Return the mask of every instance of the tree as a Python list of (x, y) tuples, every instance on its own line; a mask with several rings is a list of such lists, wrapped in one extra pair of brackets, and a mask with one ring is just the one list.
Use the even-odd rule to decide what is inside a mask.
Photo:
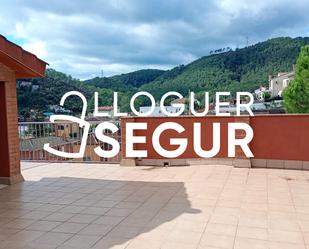
[(271, 98), (271, 94), (268, 92), (264, 92), (263, 95), (264, 100), (269, 100)]
[[(113, 91), (109, 89), (102, 88), (97, 91), (98, 93), (98, 107), (103, 106), (112, 106), (113, 104)], [(92, 96), (88, 103), (88, 112), (93, 112), (94, 110), (94, 95), (92, 95)]]
[(284, 104), (285, 108), (288, 113), (309, 113), (309, 45), (302, 48), (299, 56), (297, 60), (296, 67), (295, 78), (283, 92)]

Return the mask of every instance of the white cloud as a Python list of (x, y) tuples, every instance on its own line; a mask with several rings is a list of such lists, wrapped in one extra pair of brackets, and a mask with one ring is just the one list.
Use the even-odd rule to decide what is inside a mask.
[(38, 41), (34, 41), (27, 43), (23, 44), (23, 48), (28, 51), (34, 54), (38, 57), (44, 59), (48, 59), (48, 56), (46, 48), (46, 43), (43, 41), (36, 40)]
[(38, 0), (13, 0), (0, 2), (0, 33), (6, 36), (12, 36), (24, 41), (22, 46), (48, 62), (54, 68), (77, 77), (85, 78), (100, 75), (102, 68), (105, 75), (117, 74), (139, 69), (152, 67), (165, 69), (177, 65), (189, 62), (201, 56), (206, 55), (211, 50), (228, 46), (245, 45), (246, 36), (250, 36), (252, 42), (260, 41), (273, 36), (288, 35), (295, 36), (308, 35), (308, 31), (303, 28), (309, 26), (309, 17), (307, 13), (309, 6), (308, 0), (295, 0), (292, 5), (289, 0), (263, 0), (257, 1), (235, 0), (193, 0), (189, 1), (183, 0), (100, 0), (86, 1), (82, 0), (70, 1), (56, 0), (49, 2)]

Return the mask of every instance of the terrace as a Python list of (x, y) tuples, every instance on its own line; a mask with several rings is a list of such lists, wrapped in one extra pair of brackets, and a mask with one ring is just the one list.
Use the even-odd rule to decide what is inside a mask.
[[(84, 157), (70, 161), (50, 154), (43, 150), (43, 143), (49, 143), (55, 149), (74, 153), (79, 150), (82, 131), (76, 124), (64, 123), (17, 123), (16, 87), (15, 83), (16, 77), (27, 78), (43, 76), (46, 64), (0, 36), (0, 101), (4, 109), (0, 114), (0, 156), (1, 160), (0, 177), (0, 189), (0, 248), (13, 249), (22, 249), (115, 248), (133, 248), (162, 249), (179, 248), (212, 249), (285, 248), (302, 249), (309, 248), (309, 172), (300, 169), (308, 169), (308, 116), (295, 116), (257, 117), (253, 119), (245, 117), (234, 117), (218, 120), (214, 117), (205, 117), (200, 121), (236, 122), (238, 118), (251, 125), (257, 136), (250, 145), (257, 158), (252, 160), (243, 157), (242, 151), (237, 151), (235, 161), (226, 161), (226, 145), (220, 152), (218, 158), (212, 161), (199, 160), (192, 150), (192, 145), (180, 159), (182, 166), (190, 160), (194, 161), (190, 167), (163, 167), (145, 166), (146, 164), (162, 166), (162, 160), (150, 146), (149, 155), (144, 161), (133, 158), (126, 158), (123, 149), (120, 157), (110, 159), (94, 157), (93, 148), (99, 146), (108, 150), (108, 145), (96, 140), (92, 128), (87, 136), (87, 146)], [(152, 132), (165, 119), (143, 118), (133, 118), (125, 119), (119, 126), (124, 127), (125, 122), (130, 121), (136, 122), (143, 121), (152, 125), (145, 135), (148, 139)], [(170, 119), (192, 128), (193, 116)], [(134, 165), (140, 163), (141, 167), (119, 167), (121, 157)], [(126, 141), (121, 133), (110, 134), (106, 131), (106, 135), (112, 136), (124, 145)], [(165, 146), (169, 147), (170, 133), (163, 137)], [(145, 145), (138, 144), (135, 149), (144, 149)], [(208, 134), (212, 131), (206, 127), (204, 131)], [(176, 163), (171, 160), (168, 166)], [(240, 132), (237, 137), (244, 136)]]
[(309, 171), (275, 169), (235, 168), (230, 166), (214, 165), (198, 165), (187, 167), (121, 167), (115, 164), (68, 163), (22, 162), (22, 171), (25, 181), (17, 184), (2, 188), (0, 192), (0, 248), (14, 249), (19, 248), (63, 248), (95, 248), (99, 249), (110, 248), (142, 248), (188, 248), (213, 249), (217, 248), (236, 249), (261, 248), (281, 249), (285, 248), (298, 249), (309, 248)]

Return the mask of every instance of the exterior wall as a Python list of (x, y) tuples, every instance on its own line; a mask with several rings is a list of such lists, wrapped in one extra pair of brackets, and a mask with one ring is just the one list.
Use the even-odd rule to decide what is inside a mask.
[[(79, 125), (74, 123), (70, 123), (63, 121), (57, 121), (55, 127), (55, 136), (62, 137), (70, 138), (71, 137), (75, 137), (73, 136), (79, 137), (80, 133)], [(59, 128), (62, 127), (63, 129)]]
[(21, 181), (22, 179), (20, 168), (19, 146), (18, 129), (18, 115), (17, 106), (16, 85), (16, 81), (14, 72), (10, 69), (4, 65), (0, 63), (0, 100), (2, 109), (0, 113), (0, 137), (1, 135), (0, 152), (1, 163), (0, 172), (0, 183), (10, 184), (16, 182)]
[(276, 77), (269, 80), (269, 88), (273, 97), (278, 96), (280, 91), (283, 91), (288, 85), (290, 81), (294, 79), (294, 72), (289, 72), (291, 73), (286, 73), (280, 74)]
[(279, 93), (282, 89), (283, 91), (283, 80), (279, 78), (280, 79), (273, 79), (271, 80), (271, 84), (272, 88), (270, 89), (272, 94), (272, 96), (278, 96)]
[[(183, 155), (176, 159), (172, 159), (177, 166), (182, 159), (182, 164), (195, 164), (191, 162), (196, 159), (201, 163), (225, 161), (227, 165), (242, 166), (246, 167), (252, 165), (257, 167), (288, 168), (305, 168), (309, 169), (309, 115), (263, 115), (252, 117), (245, 116), (239, 117), (222, 117), (208, 116), (199, 118), (190, 116), (176, 117), (161, 117), (159, 118), (145, 117), (123, 118), (121, 123), (122, 131), (122, 144), (125, 145), (125, 126), (126, 122), (146, 122), (148, 126), (147, 131), (136, 131), (134, 135), (141, 136), (146, 136), (146, 144), (136, 144), (134, 148), (140, 150), (147, 149), (148, 153), (148, 157), (142, 160), (136, 160), (136, 165), (146, 164), (150, 162), (163, 165), (163, 161), (170, 161), (163, 158), (157, 154), (152, 145), (151, 139), (154, 129), (160, 124), (164, 122), (176, 122), (182, 125), (186, 130), (181, 136), (174, 131), (170, 130), (163, 133), (160, 141), (162, 146), (166, 149), (175, 149), (176, 147), (169, 144), (170, 137), (177, 138), (183, 137), (189, 138), (187, 149)], [(254, 156), (251, 160), (245, 157), (240, 147), (236, 149), (236, 158), (227, 158), (227, 124), (230, 122), (246, 122), (251, 126), (254, 132), (254, 137), (249, 146)], [(207, 159), (202, 159), (194, 152), (193, 145), (193, 122), (202, 122), (202, 147), (205, 149), (210, 149), (212, 145), (212, 123), (217, 122), (221, 122), (221, 146), (220, 151), (215, 158)], [(122, 151), (122, 158), (129, 160), (125, 155), (125, 151), (123, 146)], [(241, 130), (235, 136), (240, 137), (245, 135)], [(161, 163), (157, 163), (158, 159)], [(250, 160), (250, 165), (247, 164)]]
[(274, 115), (270, 116), (256, 116), (250, 119), (250, 124), (254, 131), (254, 139), (250, 145), (255, 158), (264, 159), (293, 160), (309, 161), (309, 115)]
[[(146, 136), (146, 144), (135, 144), (135, 150), (143, 150), (147, 149), (149, 159), (164, 159), (154, 149), (151, 142), (153, 132), (158, 125), (164, 122), (176, 122), (182, 125), (186, 129), (180, 136), (176, 131), (168, 130), (163, 133), (160, 138), (161, 145), (166, 149), (171, 150), (178, 147), (169, 144), (170, 138), (189, 138), (187, 149), (178, 159), (191, 158), (200, 158), (194, 151), (193, 138), (193, 122), (202, 122), (202, 136), (208, 139), (202, 139), (201, 144), (204, 149), (211, 149), (212, 145), (212, 139), (213, 135), (212, 126), (214, 122), (221, 122), (221, 133), (220, 150), (216, 158), (226, 158), (228, 154), (228, 144), (227, 140), (228, 134), (228, 123), (235, 122), (249, 122), (249, 117), (227, 117), (223, 118), (214, 116), (200, 117), (186, 116), (188, 117), (142, 117), (126, 118), (122, 119), (123, 126), (127, 122), (146, 122), (148, 126), (147, 131), (140, 130), (135, 132), (135, 136)], [(243, 158), (243, 154), (241, 150), (236, 150), (237, 157)], [(122, 136), (122, 144), (125, 144), (125, 136)], [(243, 136), (244, 134), (238, 132), (237, 136)], [(123, 158), (125, 155), (123, 149), (122, 152)], [(125, 134), (124, 129), (121, 133)]]

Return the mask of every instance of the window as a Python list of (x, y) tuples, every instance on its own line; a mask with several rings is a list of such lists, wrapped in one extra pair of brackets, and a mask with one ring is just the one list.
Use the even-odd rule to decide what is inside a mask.
[(289, 83), (289, 79), (285, 79), (287, 80), (283, 80), (283, 87), (287, 87)]

